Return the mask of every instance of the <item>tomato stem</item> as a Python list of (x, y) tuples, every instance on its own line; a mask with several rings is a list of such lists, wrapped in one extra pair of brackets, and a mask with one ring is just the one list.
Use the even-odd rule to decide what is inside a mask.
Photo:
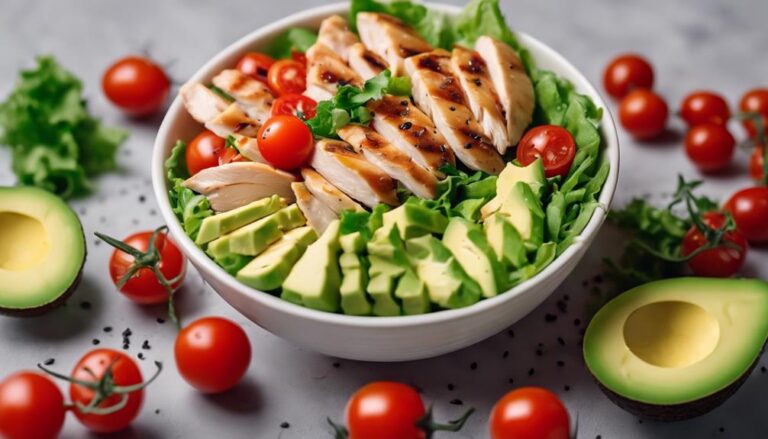
[(332, 421), (329, 416), (327, 419), (328, 424), (333, 428), (334, 432), (334, 439), (346, 439), (349, 437), (349, 433), (347, 429), (342, 425), (337, 424)]
[(436, 423), (433, 418), (433, 407), (430, 405), (425, 415), (421, 419), (416, 422), (416, 426), (426, 433), (426, 439), (430, 439), (436, 431), (458, 432), (463, 427), (470, 416), (474, 413), (475, 409), (473, 408), (468, 409), (461, 417), (450, 421), (446, 424)]

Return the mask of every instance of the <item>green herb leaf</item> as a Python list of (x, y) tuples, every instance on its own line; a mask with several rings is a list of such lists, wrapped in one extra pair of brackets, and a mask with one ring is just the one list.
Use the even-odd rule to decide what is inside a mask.
[(292, 51), (305, 52), (317, 41), (317, 33), (309, 29), (297, 27), (288, 30), (275, 39), (265, 52), (276, 59), (291, 58)]
[(173, 211), (181, 223), (188, 236), (195, 240), (199, 231), (203, 219), (213, 214), (209, 201), (205, 196), (197, 194), (183, 185), (184, 180), (189, 177), (185, 161), (185, 153), (186, 145), (183, 141), (178, 140), (165, 164), (167, 181), (172, 185), (169, 191), (169, 200)]

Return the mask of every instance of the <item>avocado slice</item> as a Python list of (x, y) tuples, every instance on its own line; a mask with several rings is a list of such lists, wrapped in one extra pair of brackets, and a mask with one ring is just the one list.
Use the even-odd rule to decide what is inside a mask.
[(535, 250), (542, 244), (544, 233), (544, 221), (545, 215), (539, 199), (533, 192), (528, 184), (523, 182), (518, 182), (504, 199), (496, 215), (503, 215), (515, 228), (525, 243), (528, 250)]
[(277, 211), (286, 205), (285, 201), (277, 195), (276, 195), (256, 201), (232, 210), (204, 218), (201, 224), (195, 243), (201, 245), (214, 240), (227, 233), (231, 232)]
[(341, 277), (338, 255), (340, 251), (339, 238), (339, 220), (334, 220), (326, 229), (319, 239), (310, 245), (293, 267), (284, 282), (281, 297), (286, 300), (311, 308), (324, 311), (335, 312), (339, 310)]
[(396, 226), (399, 230), (402, 239), (408, 239), (431, 233), (442, 234), (447, 226), (448, 219), (438, 212), (416, 203), (412, 202), (407, 202), (390, 211), (383, 214), (383, 221), (382, 228), (377, 230), (377, 234), (383, 234), (388, 235), (392, 228)]
[(524, 168), (509, 162), (499, 175), (496, 184), (497, 185), (496, 196), (487, 203), (481, 210), (482, 217), (486, 218), (500, 209), (502, 204), (508, 193), (512, 191), (515, 186), (518, 182), (522, 182), (527, 183), (536, 197), (540, 198), (546, 186), (546, 179), (542, 160), (539, 158)]
[(498, 261), (507, 267), (520, 268), (528, 263), (526, 248), (522, 238), (515, 227), (511, 223), (503, 214), (495, 213), (484, 222), (484, 228), (486, 235), (488, 241), (494, 251)]
[(408, 269), (398, 282), (394, 294), (402, 303), (402, 310), (405, 315), (410, 315), (423, 314), (430, 311), (430, 304), (429, 295), (425, 284), (417, 275), (414, 270)]
[[(366, 287), (368, 283), (368, 273), (364, 258), (355, 252), (345, 252), (340, 256), (339, 260), (343, 276), (342, 282), (340, 287), (341, 303), (341, 307), (344, 314), (353, 315), (370, 315), (372, 310), (372, 306), (366, 294)], [(344, 235), (343, 238), (351, 235)]]
[(606, 393), (617, 405), (640, 417), (664, 421), (682, 420), (705, 413), (719, 405), (738, 389), (756, 363), (768, 337), (768, 283), (760, 280), (699, 278), (676, 278), (649, 283), (627, 291), (606, 304), (594, 317), (587, 328), (583, 343), (583, 352), (587, 367)]
[(304, 225), (306, 221), (295, 203), (266, 217), (238, 229), (213, 241), (209, 245), (209, 253), (212, 246), (217, 249), (225, 245), (216, 241), (220, 240), (227, 241), (227, 250), (232, 253), (255, 256), (259, 254), (271, 244), (279, 239), (285, 231)]
[(482, 295), (479, 284), (467, 275), (453, 256), (440, 240), (431, 235), (426, 235), (406, 241), (406, 248), (419, 278), (423, 280), (431, 302), (443, 308), (458, 308), (468, 306), (477, 302)]
[(453, 254), (456, 259), (467, 274), (479, 283), (484, 297), (492, 297), (505, 290), (507, 285), (503, 268), (497, 259), (480, 227), (460, 217), (452, 217), (443, 235), (443, 243)]
[(315, 232), (309, 225), (288, 231), (277, 241), (237, 272), (236, 278), (243, 283), (261, 291), (270, 291), (278, 288), (286, 278), (295, 264), (309, 245), (318, 238)]
[(74, 290), (79, 281), (86, 256), (85, 239), (81, 223), (72, 209), (60, 198), (44, 190), (31, 187), (0, 187), (0, 313), (19, 316), (39, 315), (61, 305)]

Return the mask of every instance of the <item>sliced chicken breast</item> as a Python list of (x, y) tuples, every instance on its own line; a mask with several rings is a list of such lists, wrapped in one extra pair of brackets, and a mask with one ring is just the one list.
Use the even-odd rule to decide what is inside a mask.
[(360, 205), (327, 181), (324, 177), (314, 170), (310, 168), (302, 168), (301, 173), (307, 189), (312, 195), (338, 215), (345, 210), (359, 211), (364, 210)]
[(431, 52), (416, 55), (405, 60), (405, 68), (412, 81), (412, 90), (415, 102), (422, 111), (433, 119), (438, 131), (443, 135), (458, 159), (471, 169), (478, 170), (497, 175), (504, 167), (504, 161), (488, 137), (483, 134), (481, 127), (466, 104), (466, 99), (457, 79), (452, 74), (450, 59), (450, 53), (440, 48)]
[(349, 30), (346, 20), (338, 15), (333, 15), (322, 21), (318, 33), (317, 41), (333, 50), (345, 63), (349, 58), (349, 51), (351, 46), (360, 42), (355, 34)]
[(353, 71), (339, 55), (326, 45), (319, 42), (309, 48), (306, 54), (308, 66), (307, 77), (307, 88), (304, 94), (309, 97), (317, 101), (327, 100), (334, 96), (339, 86), (350, 84), (360, 87), (363, 83), (362, 79)]
[(205, 127), (220, 137), (225, 138), (230, 135), (238, 134), (242, 136), (252, 137), (256, 136), (260, 127), (260, 123), (250, 118), (241, 108), (237, 103), (232, 103), (224, 111), (205, 123)]
[(300, 182), (295, 182), (291, 184), (291, 189), (295, 197), (297, 205), (306, 219), (308, 224), (314, 229), (318, 236), (322, 234), (331, 222), (338, 218), (337, 214), (312, 194), (304, 183)]
[(368, 161), (350, 145), (346, 142), (327, 139), (322, 139), (316, 143), (313, 154), (310, 160), (310, 165), (327, 180), (333, 185), (352, 198), (366, 206), (372, 207), (380, 203), (395, 205), (399, 203), (395, 192), (396, 184), (385, 172)]
[(487, 65), (477, 52), (457, 45), (453, 50), (451, 56), (451, 65), (454, 76), (458, 78), (467, 100), (468, 105), (474, 116), (480, 124), (485, 135), (489, 137), (499, 153), (504, 154), (510, 145), (509, 134), (503, 108), (496, 92), (489, 74)]
[(276, 194), (290, 201), (294, 199), (290, 186), (296, 179), (293, 175), (273, 168), (266, 164), (251, 162), (235, 162), (202, 170), (185, 181), (182, 185), (196, 192), (207, 196), (211, 203), (213, 210), (218, 212), (230, 210), (260, 199)]
[(404, 59), (420, 53), (431, 51), (432, 47), (412, 28), (398, 19), (385, 14), (362, 12), (357, 14), (357, 27), (360, 38), (366, 47), (386, 60), (393, 75), (401, 75), (405, 73), (403, 66)]
[(365, 81), (372, 78), (388, 68), (388, 64), (386, 60), (374, 52), (366, 48), (364, 44), (360, 43), (355, 43), (349, 48), (348, 55), (348, 65)]
[(344, 140), (349, 143), (369, 161), (400, 182), (418, 197), (429, 199), (435, 198), (438, 181), (434, 174), (418, 164), (407, 154), (394, 146), (381, 135), (372, 129), (359, 125), (348, 125), (338, 130), (338, 135)]
[(265, 164), (269, 164), (263, 157), (258, 146), (257, 138), (244, 136), (236, 134), (234, 134), (234, 143), (241, 155), (249, 160)]
[(265, 84), (235, 69), (228, 69), (222, 71), (211, 80), (213, 84), (234, 98), (240, 106), (248, 115), (251, 118), (262, 124), (269, 118), (270, 109), (274, 100), (274, 96)]
[(200, 123), (204, 124), (213, 119), (229, 107), (230, 103), (204, 85), (194, 82), (189, 82), (180, 87), (179, 94), (186, 109), (193, 118)]
[(438, 177), (443, 177), (440, 168), (446, 164), (455, 165), (455, 158), (445, 139), (437, 130), (431, 119), (411, 103), (407, 97), (397, 97), (388, 95), (377, 101), (368, 102), (367, 107), (373, 114), (372, 127), (393, 145), (404, 152), (418, 164), (424, 167)]
[(532, 83), (526, 72), (521, 60), (515, 51), (507, 44), (486, 36), (480, 36), (475, 43), (475, 50), (483, 59), (487, 65), (489, 74), (502, 106), (506, 120), (509, 140), (512, 145), (517, 144), (527, 126), (531, 123), (534, 107), (534, 96)]

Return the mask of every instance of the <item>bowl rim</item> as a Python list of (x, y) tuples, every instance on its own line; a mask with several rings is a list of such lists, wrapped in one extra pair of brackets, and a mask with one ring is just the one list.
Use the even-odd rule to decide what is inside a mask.
[[(220, 284), (273, 310), (321, 323), (358, 328), (412, 327), (435, 324), (450, 320), (466, 318), (503, 304), (526, 292), (531, 294), (550, 277), (560, 269), (564, 269), (573, 258), (577, 258), (583, 247), (595, 237), (605, 219), (618, 183), (619, 161), (619, 142), (615, 123), (605, 100), (588, 79), (562, 55), (547, 45), (525, 33), (514, 31), (518, 39), (524, 47), (535, 46), (555, 63), (559, 72), (568, 72), (568, 76), (577, 79), (576, 89), (581, 93), (588, 95), (603, 112), (600, 128), (605, 157), (610, 162), (610, 170), (599, 197), (600, 208), (596, 209), (586, 227), (565, 252), (558, 256), (544, 269), (533, 277), (510, 289), (466, 307), (414, 315), (381, 317), (377, 316), (354, 316), (311, 309), (286, 301), (275, 295), (248, 287), (226, 272), (211, 259), (186, 235), (170, 206), (164, 164), (172, 146), (176, 140), (169, 138), (173, 122), (185, 111), (178, 93), (164, 116), (154, 143), (151, 167), (151, 173), (154, 192), (162, 217), (175, 241), (196, 267), (203, 267), (205, 272), (212, 273)], [(350, 2), (340, 2), (299, 11), (249, 33), (220, 51), (195, 72), (189, 80), (198, 81), (208, 77), (219, 64), (236, 53), (243, 53), (263, 39), (304, 21), (315, 20), (335, 14), (347, 14)], [(428, 2), (423, 4), (430, 8), (454, 15), (462, 11), (459, 6)]]

